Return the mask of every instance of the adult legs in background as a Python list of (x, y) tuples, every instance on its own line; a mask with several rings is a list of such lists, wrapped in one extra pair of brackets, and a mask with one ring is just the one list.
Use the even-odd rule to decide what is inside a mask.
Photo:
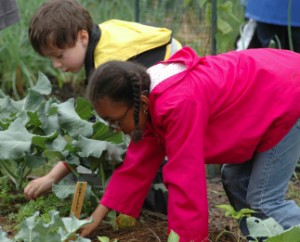
[[(300, 207), (293, 201), (285, 199), (289, 181), (292, 176), (300, 156), (300, 121), (298, 120), (288, 134), (283, 138), (279, 144), (267, 151), (256, 154), (252, 160), (240, 165), (224, 165), (222, 169), (222, 182), (226, 193), (232, 206), (237, 210), (248, 207), (258, 212), (255, 216), (262, 218), (272, 217), (282, 226), (287, 229), (295, 225), (300, 224)], [(240, 227), (244, 235), (248, 235), (248, 231), (245, 222), (241, 221)]]
[(292, 32), (293, 46), (293, 50), (296, 52), (300, 53), (300, 27), (292, 27)]
[[(269, 47), (270, 43), (271, 40), (275, 41), (276, 47), (277, 48), (292, 50), (296, 52), (300, 53), (300, 27), (291, 27), (291, 35), (289, 38), (288, 27), (289, 26), (284, 26), (264, 23), (260, 22), (257, 22), (256, 30), (256, 34), (258, 39), (260, 43), (263, 48)], [(291, 40), (293, 46), (290, 45)]]
[(269, 47), (271, 40), (274, 40), (276, 44), (276, 48), (285, 49), (289, 49), (287, 35), (287, 27), (278, 25), (264, 23), (262, 22), (257, 22), (257, 26), (256, 30), (258, 39), (261, 44), (261, 48), (262, 46), (264, 48)]

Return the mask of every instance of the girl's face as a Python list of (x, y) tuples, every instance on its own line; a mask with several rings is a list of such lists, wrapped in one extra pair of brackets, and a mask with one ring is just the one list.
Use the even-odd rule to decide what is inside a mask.
[(88, 45), (88, 33), (83, 30), (78, 33), (77, 40), (75, 44), (75, 46), (68, 48), (63, 49), (55, 48), (51, 48), (43, 50), (43, 55), (49, 58), (52, 62), (54, 68), (59, 69), (64, 72), (70, 72), (75, 73), (79, 72), (84, 65), (84, 62), (87, 49)]
[[(111, 128), (117, 131), (122, 130), (126, 134), (130, 135), (135, 129), (134, 120), (134, 106), (128, 106), (122, 102), (113, 102), (109, 97), (105, 97), (98, 100), (94, 105), (95, 110), (101, 118), (105, 120)], [(139, 126), (142, 131), (144, 130), (147, 122), (147, 115), (144, 114), (148, 112), (148, 98), (142, 94), (141, 100), (141, 109), (139, 115)], [(142, 99), (146, 99), (147, 105)]]

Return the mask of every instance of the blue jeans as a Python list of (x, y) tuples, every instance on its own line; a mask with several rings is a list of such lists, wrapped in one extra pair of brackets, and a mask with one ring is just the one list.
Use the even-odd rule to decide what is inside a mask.
[[(293, 200), (286, 200), (285, 196), (288, 188), (288, 184), (292, 176), (300, 156), (300, 121), (299, 119), (286, 136), (275, 146), (269, 150), (254, 155), (253, 159), (241, 164), (227, 164), (222, 167), (222, 181), (224, 189), (232, 206), (238, 211), (243, 208), (250, 208), (259, 212), (253, 216), (263, 219), (270, 217), (274, 218), (285, 230), (300, 223), (300, 208)], [(248, 235), (249, 233), (244, 219), (240, 223), (240, 229), (244, 235)]]

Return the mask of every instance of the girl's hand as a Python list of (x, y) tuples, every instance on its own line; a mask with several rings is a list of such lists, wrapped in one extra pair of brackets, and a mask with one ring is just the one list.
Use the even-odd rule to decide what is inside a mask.
[(94, 232), (101, 223), (103, 219), (108, 213), (110, 210), (110, 209), (100, 204), (98, 206), (92, 214), (91, 217), (93, 218), (93, 222), (89, 224), (88, 224), (81, 228), (80, 232), (80, 236), (85, 237), (89, 236), (92, 232)]

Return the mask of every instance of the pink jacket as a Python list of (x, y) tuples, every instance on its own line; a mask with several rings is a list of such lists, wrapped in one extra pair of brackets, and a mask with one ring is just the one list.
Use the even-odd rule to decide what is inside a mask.
[(261, 152), (269, 149), (278, 143), (286, 134), (300, 116), (300, 55), (289, 51), (270, 49), (254, 49), (237, 52), (235, 51), (215, 56), (198, 57), (192, 49), (185, 47), (164, 63), (180, 62), (188, 68), (184, 71), (168, 78), (156, 86), (150, 94), (150, 113), (152, 122), (147, 125), (142, 141), (135, 143), (130, 143), (123, 163), (114, 173), (102, 199), (101, 203), (110, 208), (137, 217), (140, 211), (153, 179), (164, 157), (168, 156), (168, 161), (163, 170), (164, 183), (168, 189), (168, 216), (169, 230), (173, 230), (181, 237), (181, 241), (206, 241), (208, 236), (208, 210), (206, 188), (206, 177), (205, 164), (218, 163), (242, 163), (252, 158), (255, 152)]

